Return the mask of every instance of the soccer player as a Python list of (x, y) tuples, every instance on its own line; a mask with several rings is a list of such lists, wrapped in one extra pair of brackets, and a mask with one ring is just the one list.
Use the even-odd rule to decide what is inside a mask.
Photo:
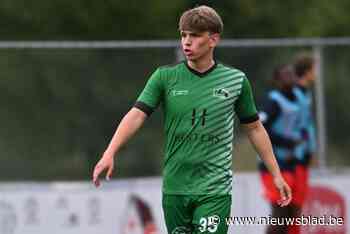
[[(295, 91), (300, 103), (302, 116), (302, 134), (304, 141), (300, 147), (301, 153), (297, 154), (297, 155), (301, 156), (297, 158), (295, 171), (296, 181), (295, 191), (293, 199), (299, 206), (301, 210), (306, 198), (309, 185), (309, 169), (311, 160), (313, 160), (316, 149), (316, 137), (314, 119), (312, 113), (312, 98), (311, 87), (316, 77), (315, 72), (315, 61), (311, 55), (304, 53), (297, 56), (294, 62), (294, 68), (297, 79), (296, 80), (297, 88), (296, 86)], [(294, 234), (299, 232), (289, 232), (290, 234)]]
[(231, 185), (232, 179), (231, 162), (233, 147), (232, 143), (234, 136), (234, 123), (236, 115), (247, 132), (249, 138), (274, 178), (274, 183), (280, 193), (279, 205), (285, 206), (291, 201), (291, 191), (282, 176), (274, 156), (269, 138), (257, 115), (250, 84), (244, 73), (234, 68), (221, 64), (214, 59), (213, 52), (219, 42), (223, 27), (222, 20), (215, 10), (206, 6), (200, 6), (184, 12), (179, 21), (179, 29), (181, 36), (181, 44), (186, 60), (177, 64), (160, 67), (152, 74), (134, 106), (121, 121), (108, 147), (95, 167), (93, 174), (93, 182), (97, 187), (100, 183), (99, 176), (103, 171), (107, 170), (107, 180), (111, 177), (114, 166), (114, 157), (118, 154), (120, 149), (137, 131), (156, 108), (161, 105), (165, 121), (164, 128), (166, 137), (163, 170), (162, 206), (168, 233), (209, 233), (226, 234), (228, 229), (224, 219), (230, 215), (231, 199)]
[[(264, 107), (264, 111), (260, 113), (261, 119), (270, 137), (276, 157), (284, 178), (292, 189), (294, 194), (296, 184), (295, 179), (295, 171), (296, 159), (298, 152), (298, 147), (303, 141), (301, 133), (301, 109), (299, 100), (296, 95), (294, 90), (295, 78), (293, 67), (289, 65), (280, 65), (274, 70), (273, 78), (276, 88), (269, 92), (268, 99)], [(295, 203), (294, 198), (289, 206), (285, 207), (278, 206), (279, 193), (276, 189), (273, 183), (273, 179), (271, 175), (264, 164), (260, 160), (259, 166), (265, 197), (271, 205), (272, 217), (276, 218), (293, 217), (299, 216), (300, 212), (298, 204)], [(270, 225), (267, 229), (267, 234), (286, 234), (291, 228), (286, 225)]]

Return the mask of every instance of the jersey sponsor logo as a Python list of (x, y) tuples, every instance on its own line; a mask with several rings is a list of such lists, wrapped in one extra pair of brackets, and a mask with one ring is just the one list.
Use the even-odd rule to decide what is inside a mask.
[[(203, 109), (202, 112), (202, 113), (200, 117), (201, 121), (201, 125), (204, 126), (205, 126), (205, 122), (207, 114), (207, 109)], [(192, 112), (192, 126), (194, 126), (196, 122), (196, 109), (193, 109)]]
[(223, 99), (229, 98), (230, 94), (230, 93), (227, 89), (221, 88), (214, 88), (213, 91), (213, 96), (216, 97)]
[(189, 93), (189, 91), (187, 90), (172, 90), (171, 92), (171, 96), (182, 96), (190, 94)]
[(182, 142), (186, 141), (191, 142), (196, 141), (200, 141), (201, 143), (205, 143), (209, 142), (213, 145), (218, 143), (220, 140), (221, 139), (217, 136), (210, 134), (204, 134), (194, 133), (189, 135), (183, 134), (179, 134), (175, 136), (175, 140), (176, 142), (178, 141)]

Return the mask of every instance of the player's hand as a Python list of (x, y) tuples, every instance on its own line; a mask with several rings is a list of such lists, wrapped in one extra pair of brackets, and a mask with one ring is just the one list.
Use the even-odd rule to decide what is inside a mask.
[(289, 186), (285, 181), (282, 176), (279, 176), (274, 178), (274, 182), (277, 189), (279, 190), (281, 199), (278, 202), (278, 204), (282, 207), (286, 206), (290, 203), (292, 199), (292, 195), (291, 190)]
[(106, 176), (106, 180), (110, 180), (111, 177), (113, 172), (114, 166), (114, 159), (113, 155), (109, 154), (104, 154), (97, 164), (96, 165), (93, 172), (93, 182), (96, 187), (98, 187), (100, 184), (99, 176), (103, 171), (107, 170)]

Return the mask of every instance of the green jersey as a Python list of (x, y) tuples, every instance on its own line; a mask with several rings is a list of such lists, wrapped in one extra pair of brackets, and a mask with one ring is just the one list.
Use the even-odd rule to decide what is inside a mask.
[(164, 116), (165, 144), (165, 153), (163, 175), (163, 194), (227, 194), (231, 193), (232, 173), (231, 169), (234, 132), (234, 123), (236, 114), (242, 123), (257, 121), (258, 117), (249, 82), (244, 73), (236, 69), (217, 63), (204, 73), (199, 73), (191, 68), (185, 62), (170, 66), (159, 67), (151, 76), (135, 105), (149, 116), (156, 107), (161, 105)]

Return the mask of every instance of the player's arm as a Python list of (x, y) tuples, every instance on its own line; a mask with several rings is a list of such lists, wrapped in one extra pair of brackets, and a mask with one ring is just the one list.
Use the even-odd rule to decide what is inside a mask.
[(310, 156), (310, 162), (311, 166), (318, 166), (318, 162), (316, 156), (315, 157), (317, 143), (316, 132), (314, 121), (313, 119), (309, 121), (311, 122), (310, 123), (307, 130), (308, 134), (308, 148)]
[(120, 123), (107, 148), (99, 161), (96, 165), (93, 172), (93, 182), (96, 186), (100, 186), (99, 176), (103, 171), (107, 170), (106, 178), (108, 181), (112, 174), (114, 167), (114, 159), (120, 150), (128, 141), (141, 127), (147, 118), (159, 104), (161, 100), (163, 91), (163, 86), (161, 81), (160, 72), (158, 68), (152, 75), (148, 81), (145, 87), (134, 106), (124, 117)]
[(271, 174), (273, 175), (275, 184), (279, 190), (281, 195), (281, 199), (280, 204), (282, 206), (288, 205), (291, 200), (291, 191), (289, 187), (284, 180), (282, 176), (278, 165), (274, 155), (272, 147), (271, 142), (267, 133), (260, 120), (251, 123), (245, 124), (241, 124), (247, 134), (249, 139), (259, 156), (266, 166)]
[(137, 131), (139, 129), (140, 129), (144, 122), (147, 117), (146, 113), (145, 113), (137, 108), (133, 107), (124, 117), (117, 128), (107, 148), (103, 154), (101, 158), (94, 168), (93, 177), (93, 182), (96, 186), (100, 186), (99, 175), (105, 170), (107, 170), (106, 179), (109, 180), (112, 174), (114, 167), (114, 158), (120, 150)]
[(280, 170), (273, 153), (271, 142), (265, 129), (259, 119), (251, 89), (248, 79), (244, 76), (241, 93), (235, 105), (235, 110), (243, 128), (246, 132), (250, 141), (264, 163), (274, 178), (275, 185), (279, 189), (281, 198), (280, 205), (283, 206), (288, 205), (291, 200), (291, 191), (289, 187), (282, 177)]

